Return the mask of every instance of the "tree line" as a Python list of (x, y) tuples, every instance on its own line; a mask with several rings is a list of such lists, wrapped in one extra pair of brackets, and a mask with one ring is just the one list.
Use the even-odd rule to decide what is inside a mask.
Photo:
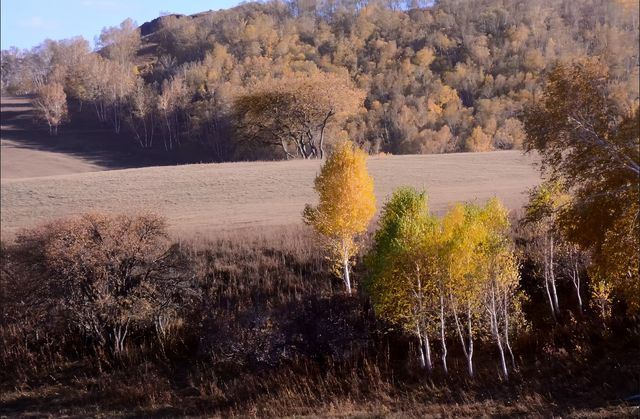
[(83, 109), (92, 108), (98, 123), (132, 139), (142, 148), (159, 147), (171, 151), (188, 141), (204, 145), (214, 160), (308, 158), (321, 157), (326, 146), (351, 138), (368, 152), (427, 153), (522, 148), (526, 131), (519, 115), (542, 94), (543, 75), (559, 63), (569, 63), (581, 57), (598, 57), (609, 74), (609, 88), (620, 105), (638, 103), (638, 3), (633, 1), (514, 1), (482, 0), (470, 8), (466, 1), (405, 2), (340, 0), (336, 1), (279, 1), (245, 4), (232, 9), (189, 16), (165, 15), (139, 28), (130, 20), (100, 32), (95, 51), (81, 38), (58, 41), (49, 40), (29, 51), (2, 50), (2, 91), (36, 94), (35, 106), (54, 134), (58, 126)]

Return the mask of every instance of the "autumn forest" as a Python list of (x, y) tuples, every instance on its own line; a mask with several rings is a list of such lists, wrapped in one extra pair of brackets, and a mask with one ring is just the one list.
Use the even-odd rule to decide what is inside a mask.
[[(118, 201), (121, 212), (96, 211), (86, 200), (64, 218), (38, 222), (1, 241), (0, 415), (287, 417), (635, 417), (640, 405), (640, 14), (637, 0), (380, 0), (277, 0), (242, 4), (234, 8), (189, 15), (165, 14), (141, 25), (129, 19), (99, 32), (94, 47), (85, 39), (46, 40), (35, 48), (2, 50), (2, 95), (27, 101), (33, 110), (33, 128), (48, 139), (61, 139), (74, 129), (126, 143), (138, 155), (163, 156), (163, 163), (211, 163), (240, 178), (250, 165), (318, 164), (312, 186), (291, 165), (287, 176), (314, 193), (312, 202), (289, 200), (299, 215), (277, 225), (255, 224), (198, 235), (177, 234), (163, 211)], [(393, 184), (394, 173), (372, 176), (370, 162), (406, 155), (464, 153), (477, 157), (518, 152), (535, 159), (536, 187), (520, 187), (521, 206), (498, 198), (449, 200), (445, 211), (433, 209), (430, 185)], [(35, 194), (18, 178), (3, 183), (2, 206)], [(467, 173), (453, 168), (449, 175), (472, 191), (483, 170), (473, 167)], [(96, 193), (91, 178), (76, 172), (85, 194)], [(122, 171), (121, 189), (130, 188), (138, 171)], [(392, 193), (380, 197), (377, 183), (392, 182)], [(212, 197), (225, 204), (236, 194)], [(56, 205), (54, 190), (45, 205)]]
[(485, 0), (469, 5), (469, 1), (439, 1), (429, 7), (418, 3), (327, 1), (249, 3), (232, 9), (189, 16), (167, 15), (138, 27), (130, 19), (100, 32), (96, 53), (83, 38), (44, 42), (30, 51), (2, 50), (2, 91), (34, 94), (44, 123), (51, 122), (53, 131), (80, 112), (93, 112), (95, 125), (107, 127), (145, 148), (158, 147), (169, 150), (194, 142), (214, 161), (320, 156), (320, 135), (331, 141), (349, 137), (370, 153), (434, 153), (522, 148), (525, 134), (519, 114), (542, 93), (544, 73), (559, 63), (567, 63), (583, 57), (597, 57), (608, 72), (610, 93), (625, 106), (632, 106), (638, 97), (638, 15), (635, 1), (519, 1)]

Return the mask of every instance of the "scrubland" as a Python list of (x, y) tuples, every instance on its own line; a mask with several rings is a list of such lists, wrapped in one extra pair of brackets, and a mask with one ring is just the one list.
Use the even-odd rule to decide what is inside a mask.
[(341, 293), (342, 283), (327, 272), (328, 265), (310, 228), (302, 227), (255, 228), (239, 233), (222, 232), (190, 243), (183, 242), (172, 246), (174, 275), (181, 278), (191, 297), (182, 303), (180, 321), (169, 328), (161, 343), (152, 324), (131, 329), (125, 351), (117, 356), (68, 330), (62, 321), (42, 313), (43, 306), (26, 307), (35, 272), (18, 269), (13, 251), (3, 249), (3, 280), (21, 281), (21, 288), (7, 287), (5, 320), (1, 331), (3, 349), (0, 411), (3, 415), (138, 416), (276, 417), (289, 416), (320, 417), (460, 417), (495, 416), (632, 417), (638, 410), (623, 401), (624, 397), (638, 390), (640, 365), (632, 350), (639, 342), (625, 331), (629, 324), (614, 320), (607, 329), (593, 327), (600, 320), (589, 312), (581, 316), (567, 309), (561, 325), (556, 325), (545, 310), (544, 297), (536, 291), (526, 308), (536, 333), (522, 333), (514, 344), (518, 367), (508, 383), (500, 380), (490, 344), (479, 342), (481, 353), (486, 349), (486, 356), (477, 358), (477, 375), (473, 380), (466, 378), (464, 357), (452, 346), (449, 377), (436, 370), (430, 377), (417, 365), (415, 343), (398, 329), (377, 320), (361, 284), (365, 274), (360, 267), (353, 273), (359, 291), (351, 298)]

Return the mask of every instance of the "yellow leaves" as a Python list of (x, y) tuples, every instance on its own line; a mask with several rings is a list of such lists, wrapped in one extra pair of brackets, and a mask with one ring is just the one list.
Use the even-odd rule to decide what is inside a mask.
[(303, 214), (305, 221), (313, 226), (327, 241), (327, 247), (337, 266), (349, 259), (356, 253), (357, 247), (354, 239), (357, 235), (366, 231), (368, 224), (375, 212), (375, 198), (373, 181), (366, 168), (366, 154), (349, 142), (344, 142), (337, 145), (324, 165), (315, 181), (315, 188), (319, 195), (319, 205), (315, 208), (307, 206)]
[(373, 181), (366, 168), (366, 154), (351, 143), (345, 142), (337, 145), (315, 181), (315, 188), (320, 196), (320, 203), (316, 209), (317, 213), (314, 226), (322, 235), (338, 238), (346, 238), (364, 232), (375, 211), (375, 196), (373, 186)]
[(600, 316), (603, 320), (607, 320), (611, 314), (612, 295), (613, 288), (609, 282), (595, 277), (596, 280), (591, 283), (591, 306), (598, 311)]
[(429, 67), (435, 58), (435, 53), (432, 48), (425, 47), (417, 52), (414, 59), (415, 64), (422, 67)]
[(455, 206), (448, 212), (443, 221), (443, 233), (446, 246), (444, 253), (449, 275), (448, 287), (455, 300), (460, 304), (473, 307), (482, 303), (483, 295), (491, 281), (497, 281), (498, 285), (509, 288), (514, 288), (518, 281), (517, 261), (509, 245), (508, 234), (509, 224), (507, 210), (497, 198), (489, 200), (483, 208), (473, 204), (459, 204)]
[(524, 63), (525, 68), (532, 72), (536, 73), (544, 69), (545, 65), (545, 58), (539, 50), (535, 49), (533, 50), (529, 50), (525, 52), (524, 59)]
[(489, 151), (493, 149), (492, 140), (491, 136), (484, 133), (481, 127), (475, 126), (470, 135), (466, 140), (466, 149), (472, 152), (485, 151)]

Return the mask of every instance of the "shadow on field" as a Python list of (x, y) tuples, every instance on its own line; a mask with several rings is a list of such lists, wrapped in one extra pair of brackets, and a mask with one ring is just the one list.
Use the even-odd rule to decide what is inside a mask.
[(0, 109), (0, 117), (2, 124), (2, 139), (10, 142), (12, 147), (61, 153), (110, 169), (117, 169), (208, 162), (213, 161), (201, 150), (194, 150), (186, 147), (168, 152), (162, 147), (162, 140), (156, 137), (156, 147), (149, 149), (141, 149), (124, 127), (120, 134), (115, 134), (108, 124), (101, 126), (97, 121), (92, 107), (86, 103), (81, 110), (79, 103), (70, 103), (71, 121), (60, 126), (58, 136), (49, 136), (46, 124), (36, 121), (30, 101), (30, 97), (24, 97), (2, 97)]

